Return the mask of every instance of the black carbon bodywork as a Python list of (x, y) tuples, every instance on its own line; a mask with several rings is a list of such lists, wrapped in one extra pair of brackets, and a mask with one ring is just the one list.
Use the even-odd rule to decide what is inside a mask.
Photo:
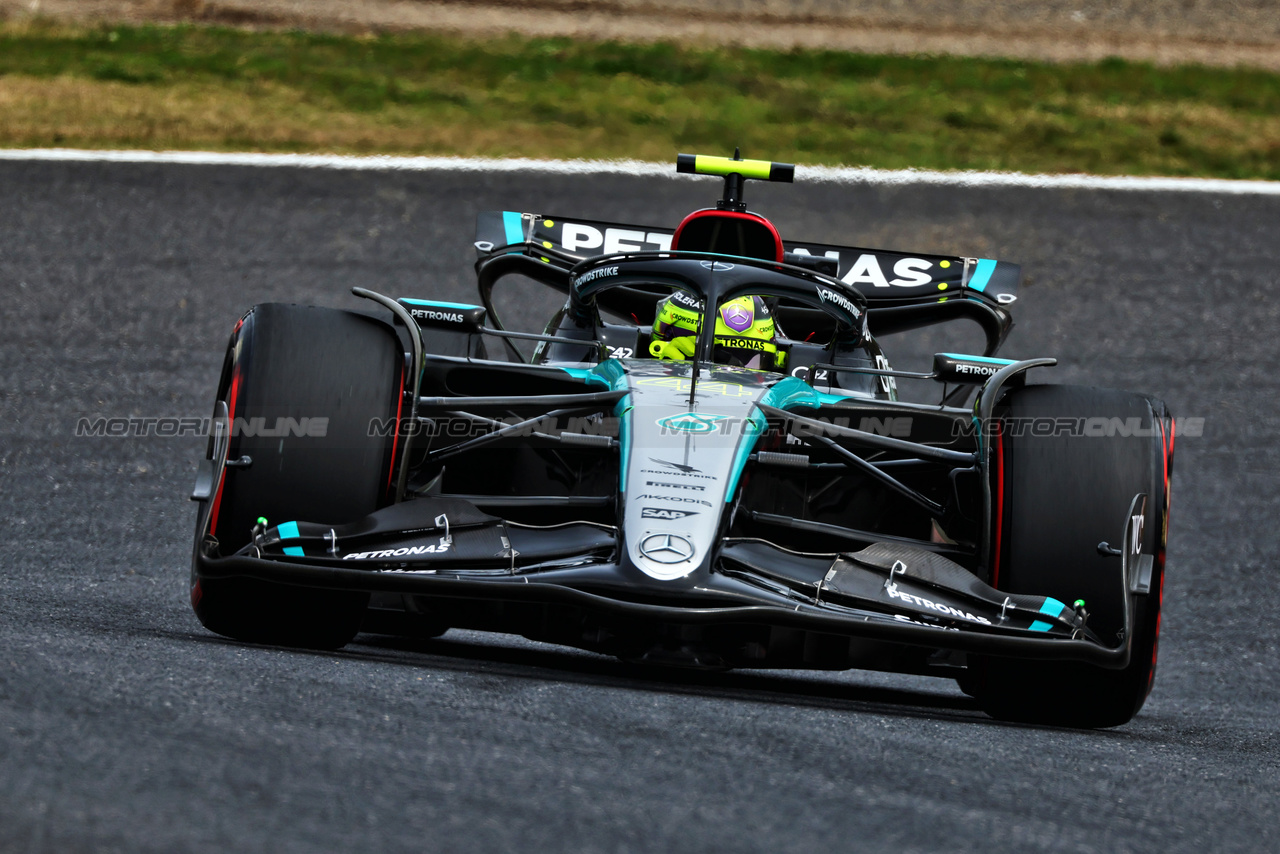
[[(1020, 270), (1004, 262), (778, 241), (776, 257), (746, 257), (672, 246), (673, 231), (498, 211), (477, 221), (479, 306), (354, 292), (390, 312), (406, 364), (397, 418), (370, 422), (389, 447), (385, 505), (361, 520), (258, 520), (247, 545), (227, 549), (207, 528), (229, 462), (226, 438), (214, 438), (194, 496), (204, 502), (193, 560), (194, 581), (243, 578), (282, 586), (371, 593), (364, 630), (413, 634), (421, 625), (513, 633), (640, 661), (695, 667), (854, 667), (947, 675), (963, 672), (970, 657), (1070, 661), (1118, 671), (1131, 663), (1131, 597), (1149, 594), (1151, 568), (1140, 523), (1145, 494), (1099, 534), (1115, 560), (1116, 637), (1095, 635), (1084, 603), (998, 590), (1002, 509), (998, 429), (1003, 397), (1051, 359), (992, 359), (1009, 330)], [(766, 371), (715, 364), (710, 322), (693, 331), (691, 358), (672, 362), (649, 357), (657, 301), (674, 293), (706, 307), (751, 294), (776, 323), (776, 364)], [(988, 341), (981, 355), (939, 354), (929, 375), (893, 371), (875, 336), (959, 318), (977, 321)], [(494, 307), (495, 287), (517, 275), (562, 291), (567, 301), (541, 334), (508, 332)], [(898, 400), (897, 381), (935, 382), (942, 398), (935, 406)], [(537, 345), (529, 363), (513, 344), (522, 339)], [(496, 343), (508, 358), (489, 357)]]

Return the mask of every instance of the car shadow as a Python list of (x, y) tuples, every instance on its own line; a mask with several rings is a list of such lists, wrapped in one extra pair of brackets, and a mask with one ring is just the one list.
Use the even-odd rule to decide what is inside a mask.
[(418, 639), (362, 634), (340, 654), (389, 663), (541, 681), (549, 681), (741, 701), (915, 717), (953, 716), (988, 721), (971, 698), (963, 695), (947, 680), (920, 680), (938, 683), (938, 690), (860, 684), (842, 671), (753, 670), (709, 671), (636, 664), (589, 652), (543, 645), (499, 635), (453, 632), (441, 638)]
[[(1084, 731), (1054, 726), (995, 720), (986, 715), (975, 700), (962, 693), (952, 681), (943, 678), (886, 676), (870, 671), (743, 670), (709, 671), (636, 664), (592, 652), (529, 641), (519, 636), (455, 630), (442, 637), (423, 639), (363, 633), (341, 650), (317, 650), (247, 643), (198, 630), (189, 632), (157, 630), (153, 634), (174, 640), (238, 648), (279, 650), (293, 655), (368, 662), (386, 665), (543, 682), (583, 685), (714, 699), (916, 719), (945, 720), (1003, 728), (1057, 730), (1080, 733)], [(1088, 731), (1095, 736), (1124, 738), (1131, 733), (1124, 728)], [(917, 683), (907, 686), (870, 684), (880, 678)]]
[(416, 639), (362, 634), (342, 650), (317, 650), (248, 643), (201, 632), (156, 631), (157, 637), (226, 647), (280, 651), (299, 656), (358, 661), (463, 674), (620, 689), (715, 699), (911, 719), (945, 721), (1007, 729), (1028, 729), (1076, 734), (1123, 744), (1139, 735), (1132, 726), (1089, 730), (1046, 724), (996, 720), (986, 715), (975, 700), (961, 693), (948, 679), (919, 676), (920, 683), (938, 688), (895, 687), (862, 683), (859, 678), (875, 679), (879, 675), (872, 671), (741, 670), (714, 672), (635, 664), (584, 651), (540, 645), (515, 636), (481, 635), (495, 640)]

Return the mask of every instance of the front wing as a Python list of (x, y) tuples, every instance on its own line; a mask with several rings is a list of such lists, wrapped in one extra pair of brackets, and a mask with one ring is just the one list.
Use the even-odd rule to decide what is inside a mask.
[(421, 499), (386, 508), (358, 523), (337, 528), (292, 521), (260, 532), (253, 543), (235, 555), (219, 557), (209, 541), (196, 550), (194, 569), (196, 579), (244, 577), (292, 585), (399, 595), (412, 611), (426, 609), (447, 625), (505, 632), (625, 656), (642, 657), (646, 649), (676, 640), (727, 666), (811, 666), (904, 669), (890, 662), (912, 658), (899, 648), (1031, 659), (1077, 660), (1112, 670), (1128, 666), (1132, 633), (1129, 594), (1138, 562), (1126, 552), (1118, 579), (1125, 604), (1125, 630), (1120, 645), (1109, 647), (1090, 631), (1084, 614), (1048, 597), (1005, 595), (939, 554), (905, 544), (877, 543), (853, 554), (796, 554), (759, 539), (725, 539), (710, 570), (676, 585), (658, 584), (618, 559), (623, 552), (617, 528), (583, 523), (549, 527), (517, 526), (475, 511), (470, 515)]

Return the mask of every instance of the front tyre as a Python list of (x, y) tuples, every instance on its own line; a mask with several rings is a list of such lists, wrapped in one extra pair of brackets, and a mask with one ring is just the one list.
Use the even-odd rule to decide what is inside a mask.
[[(226, 403), (233, 427), (227, 454), (229, 460), (251, 459), (247, 465), (227, 468), (222, 483), (208, 507), (208, 534), (217, 540), (217, 553), (227, 557), (249, 543), (256, 518), (265, 517), (270, 525), (297, 519), (341, 525), (364, 517), (389, 501), (393, 440), (369, 426), (374, 418), (386, 423), (397, 416), (404, 359), (403, 350), (392, 328), (376, 319), (334, 309), (266, 303), (251, 309), (234, 332), (219, 390), (219, 400)], [(367, 593), (305, 588), (244, 578), (197, 579), (193, 574), (191, 594), (194, 611), (205, 628), (237, 640), (317, 648), (340, 648), (359, 631), (369, 597)]]
[(1050, 596), (1069, 604), (1082, 598), (1090, 615), (1088, 625), (1110, 647), (1123, 640), (1122, 564), (1119, 557), (1099, 553), (1101, 541), (1119, 548), (1130, 503), (1139, 492), (1148, 495), (1142, 537), (1142, 553), (1153, 556), (1149, 593), (1130, 594), (1134, 630), (1129, 665), (1118, 671), (1075, 662), (1030, 662), (996, 658), (976, 658), (968, 685), (986, 712), (999, 719), (1078, 727), (1110, 727), (1126, 723), (1141, 709), (1153, 685), (1158, 647), (1173, 440), (1171, 418), (1163, 402), (1142, 395), (1105, 389), (1046, 385), (1017, 389), (1005, 397), (1001, 433), (993, 438), (991, 477), (996, 526), (992, 585), (1005, 592)]

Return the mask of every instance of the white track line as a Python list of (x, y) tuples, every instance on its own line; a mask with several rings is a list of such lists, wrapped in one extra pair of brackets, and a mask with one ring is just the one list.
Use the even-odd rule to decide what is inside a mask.
[[(98, 151), (63, 149), (0, 150), (0, 161), (80, 162), (306, 168), (382, 171), (427, 171), (569, 175), (619, 175), (678, 178), (673, 164), (626, 160), (582, 160), (564, 161), (511, 158), (416, 157), (151, 151)], [(1241, 195), (1280, 195), (1280, 182), (1219, 179), (1028, 174), (1008, 172), (901, 170), (878, 170), (869, 168), (797, 166), (797, 177), (801, 182), (882, 185), (932, 185), (958, 187), (998, 187), (1207, 193)]]

